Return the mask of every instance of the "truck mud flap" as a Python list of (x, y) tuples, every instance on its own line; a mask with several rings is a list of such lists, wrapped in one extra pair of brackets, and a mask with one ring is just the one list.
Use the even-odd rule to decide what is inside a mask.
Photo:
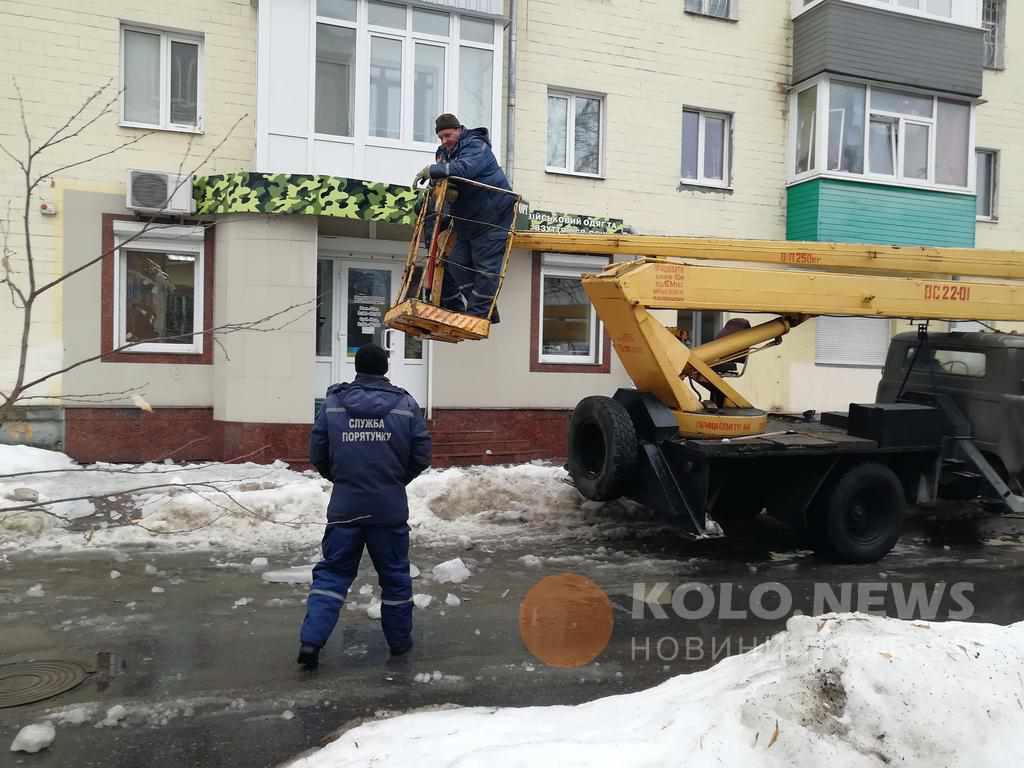
[(632, 498), (650, 508), (665, 518), (681, 525), (684, 534), (693, 539), (702, 539), (720, 536), (720, 533), (710, 534), (706, 528), (706, 515), (703, 502), (691, 501), (680, 485), (661, 447), (657, 444), (644, 441), (641, 445), (640, 458), (640, 479)]

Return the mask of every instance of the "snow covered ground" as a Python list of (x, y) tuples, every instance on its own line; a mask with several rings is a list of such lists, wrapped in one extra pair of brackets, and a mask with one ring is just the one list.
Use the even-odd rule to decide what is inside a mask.
[(707, 671), (675, 677), (652, 689), (569, 707), (448, 709), (410, 714), (357, 726), (326, 747), (290, 764), (289, 768), (338, 768), (379, 765), (519, 767), (529, 765), (592, 766), (780, 766), (847, 768), (893, 764), (924, 767), (1024, 765), (1024, 622), (1006, 628), (987, 624), (905, 622), (856, 614), (819, 617), (794, 616), (785, 631), (751, 652), (728, 658)]
[[(29, 447), (0, 445), (0, 551), (54, 549), (66, 551), (136, 545), (202, 548), (218, 547), (254, 551), (319, 545), (331, 485), (312, 472), (294, 472), (285, 464), (149, 464), (130, 466), (103, 464), (81, 467), (64, 454)], [(563, 469), (537, 462), (527, 465), (459, 468), (427, 472), (409, 486), (410, 520), (417, 541), (497, 538), (507, 536), (511, 524), (524, 531), (557, 529), (581, 521), (581, 497), (566, 483)], [(55, 501), (48, 508), (52, 515), (38, 510), (11, 510), (36, 501)], [(56, 500), (129, 491), (111, 503), (94, 499)]]

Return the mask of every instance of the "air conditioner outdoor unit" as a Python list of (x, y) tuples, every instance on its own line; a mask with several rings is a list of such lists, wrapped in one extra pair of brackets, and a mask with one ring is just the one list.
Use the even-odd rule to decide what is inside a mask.
[(140, 212), (174, 215), (187, 215), (195, 212), (191, 177), (162, 172), (139, 170), (130, 170), (127, 187), (127, 207)]

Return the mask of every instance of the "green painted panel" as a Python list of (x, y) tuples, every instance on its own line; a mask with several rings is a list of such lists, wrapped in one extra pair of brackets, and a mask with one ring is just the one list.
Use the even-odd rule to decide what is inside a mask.
[[(928, 245), (942, 247), (973, 247), (975, 243), (975, 196), (827, 179), (817, 179), (789, 188), (788, 238), (838, 242), (857, 242), (902, 245)], [(805, 191), (803, 187), (815, 187), (817, 192)]]
[(797, 241), (818, 241), (818, 221), (820, 185), (816, 180), (787, 188), (788, 205), (787, 218), (787, 239)]

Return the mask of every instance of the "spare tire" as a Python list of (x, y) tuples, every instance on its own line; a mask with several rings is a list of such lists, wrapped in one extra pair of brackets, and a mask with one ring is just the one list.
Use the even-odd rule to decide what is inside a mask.
[(612, 398), (600, 396), (584, 398), (577, 406), (570, 421), (568, 455), (568, 470), (577, 488), (586, 498), (597, 501), (607, 501), (619, 498), (625, 493), (637, 468), (638, 458), (638, 444), (635, 427), (624, 406)]

